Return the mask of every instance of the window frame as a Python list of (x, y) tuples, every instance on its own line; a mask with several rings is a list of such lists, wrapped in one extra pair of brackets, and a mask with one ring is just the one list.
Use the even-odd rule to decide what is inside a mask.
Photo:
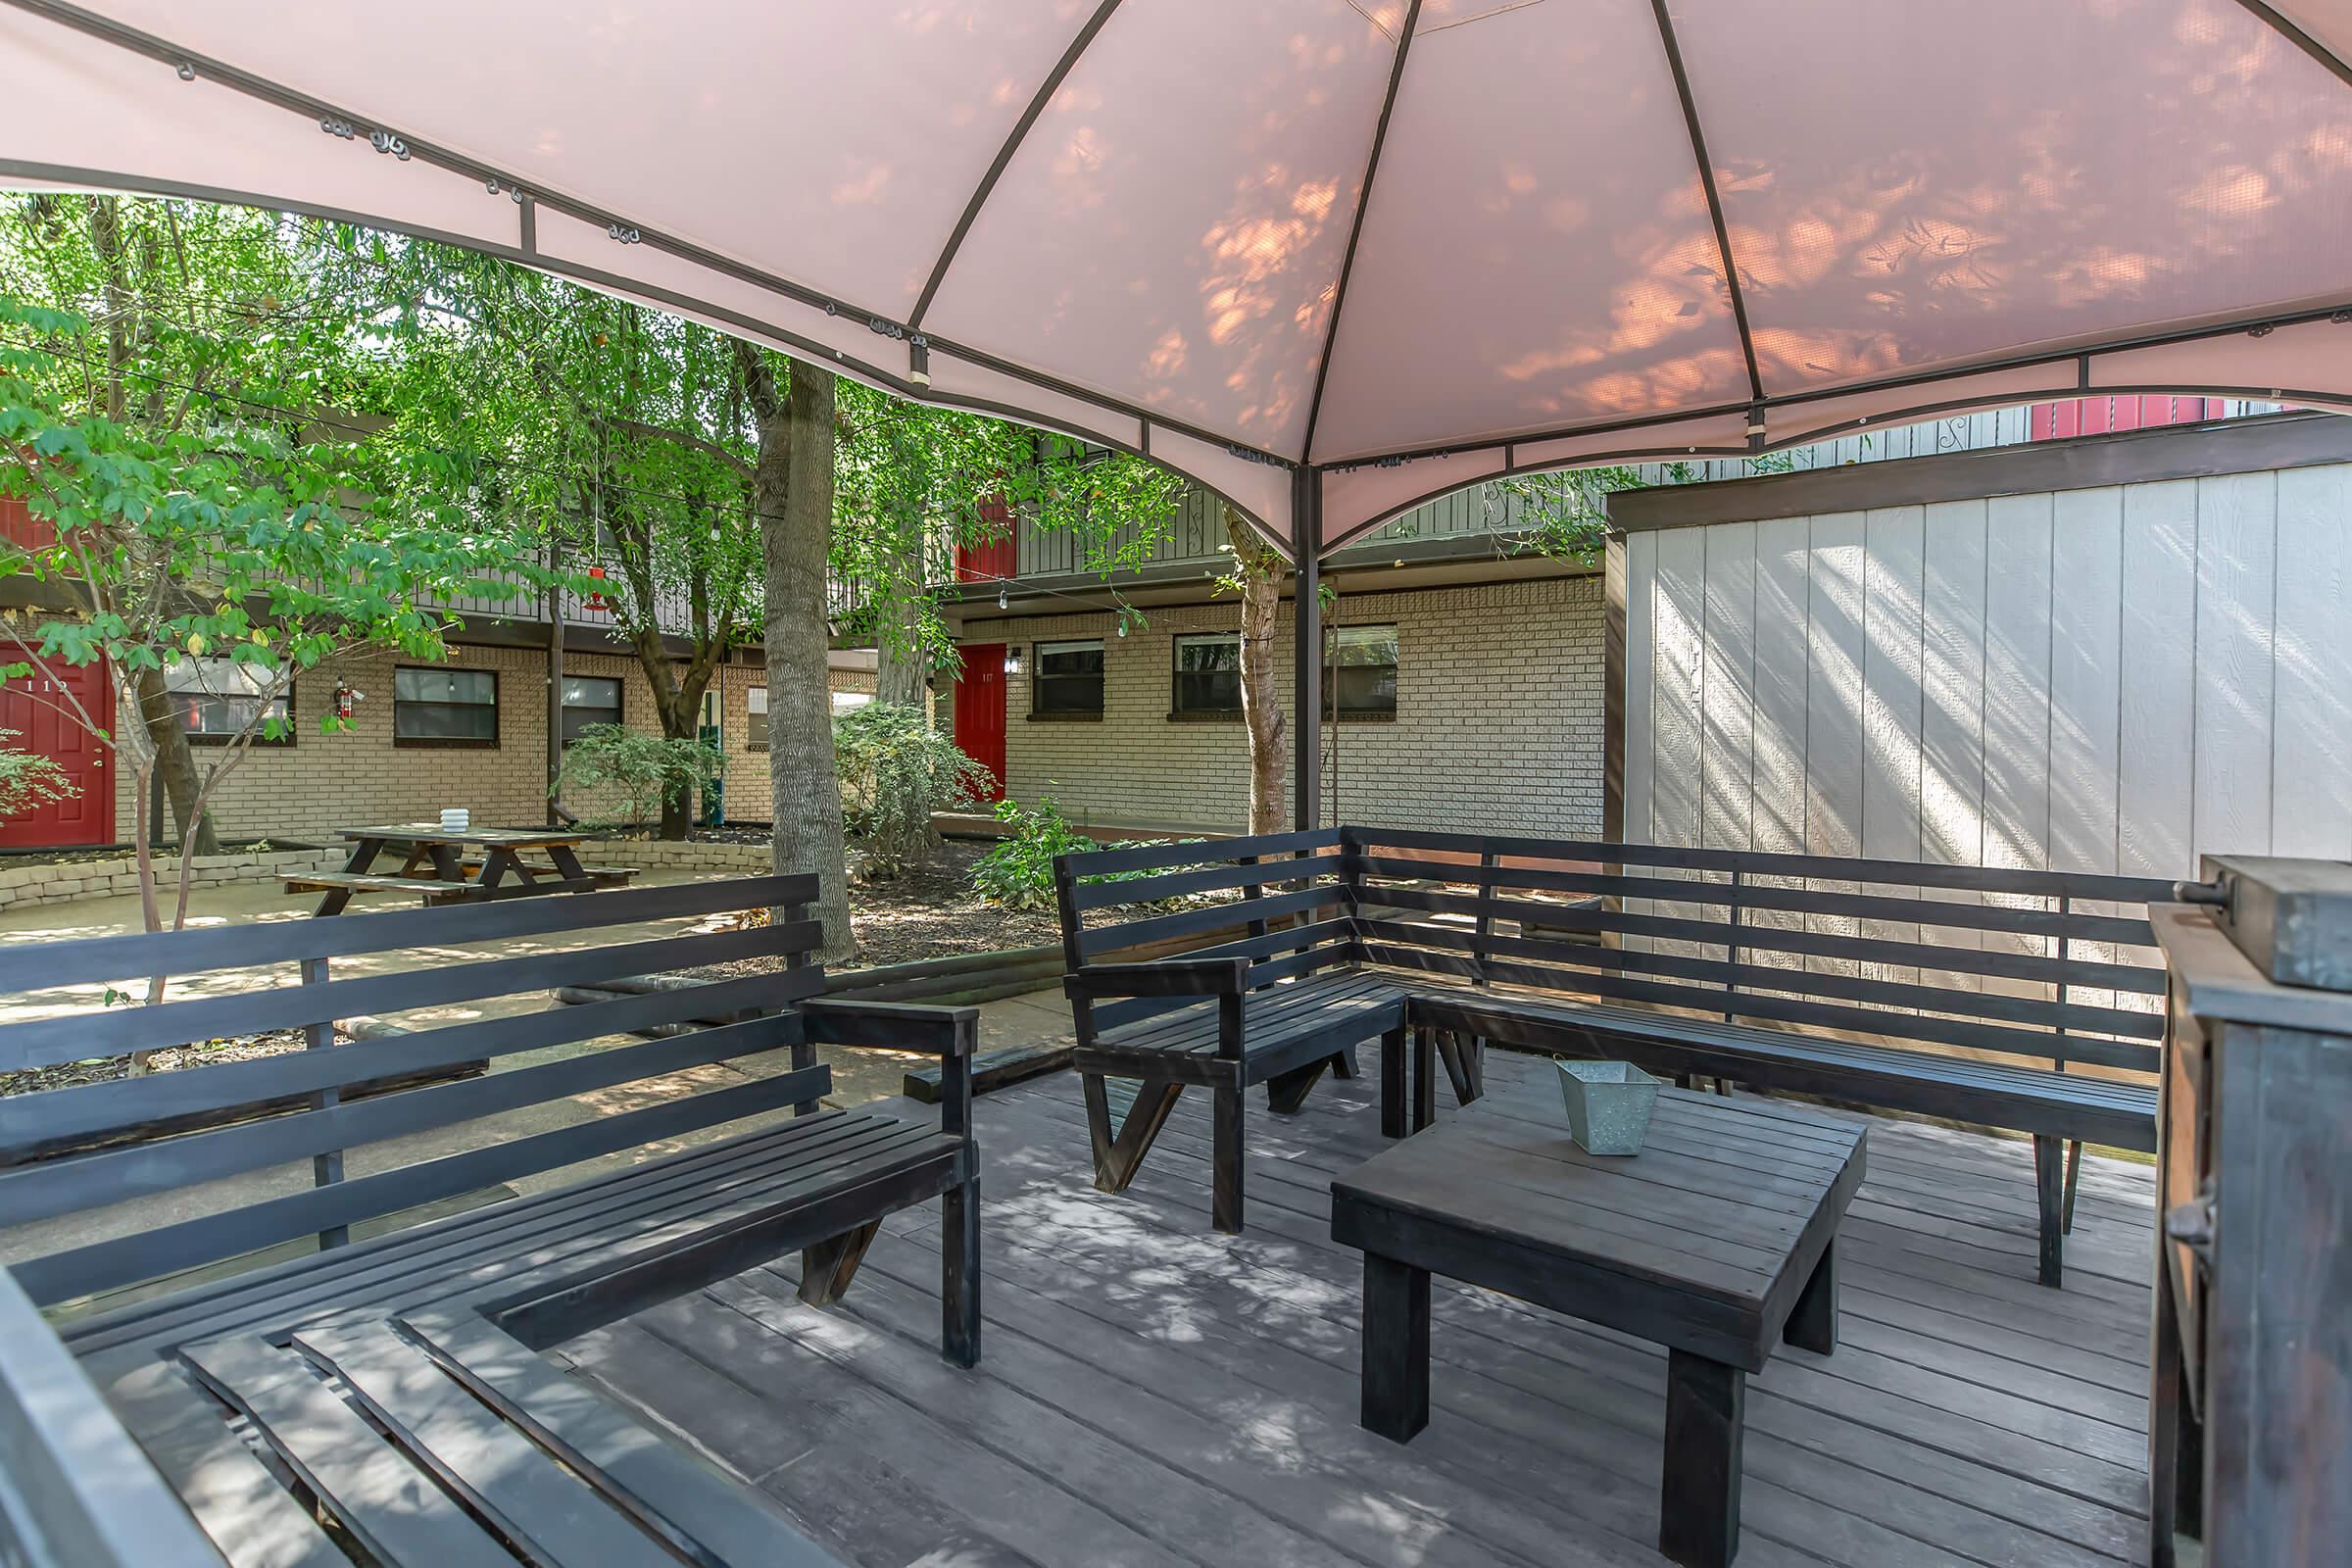
[[(1171, 640), (1169, 720), (1173, 722), (1211, 722), (1240, 721), (1244, 715), (1241, 697), (1240, 661), (1241, 633), (1237, 630), (1176, 633)], [(1236, 652), (1234, 674), (1235, 702), (1231, 708), (1186, 708), (1182, 700), (1184, 678), (1187, 672), (1183, 667), (1183, 653), (1186, 646), (1211, 642), (1232, 644)]]
[(394, 671), (393, 710), (393, 744), (396, 749), (457, 749), (479, 750), (499, 749), (503, 739), (503, 696), (497, 670), (463, 667), (456, 672), (484, 675), (489, 679), (491, 700), (487, 705), (410, 702), (428, 707), (487, 706), (492, 712), (493, 734), (489, 737), (429, 736), (405, 736), (400, 733), (399, 713), (403, 701), (399, 695), (399, 673), (406, 669), (421, 673), (444, 674), (452, 672), (449, 666), (419, 665), (396, 665)]
[[(1397, 717), (1396, 682), (1401, 669), (1401, 635), (1396, 623), (1376, 623), (1362, 626), (1334, 627), (1323, 668), (1323, 720), (1345, 723), (1371, 723), (1396, 722)], [(1391, 671), (1391, 701), (1385, 709), (1362, 708), (1350, 710), (1340, 709), (1338, 671), (1342, 668), (1380, 668), (1380, 665), (1342, 665), (1338, 657), (1341, 640), (1349, 632), (1386, 632), (1396, 656), (1386, 667)]]
[[(764, 752), (769, 749), (767, 701), (768, 687), (763, 684), (746, 687), (746, 701), (747, 720), (745, 734), (746, 751)], [(758, 699), (758, 707), (754, 707), (754, 698)]]
[[(294, 746), (297, 732), (295, 692), (299, 679), (289, 682), (285, 691), (272, 702), (284, 704), (285, 733), (273, 739), (257, 728), (249, 744), (256, 747), (281, 748)], [(226, 746), (234, 743), (234, 735), (188, 730), (183, 722), (182, 730), (189, 745), (209, 747)], [(173, 665), (184, 663), (234, 662), (215, 655), (185, 656), (173, 662)], [(175, 699), (188, 694), (171, 691), (167, 683), (168, 695)], [(172, 666), (167, 666), (165, 673), (168, 684)], [(207, 690), (200, 695), (215, 696)]]
[[(1104, 638), (1067, 638), (1036, 641), (1029, 645), (1029, 720), (1046, 722), (1102, 722), (1107, 697), (1107, 646)], [(1102, 658), (1102, 666), (1092, 677), (1095, 688), (1095, 702), (1093, 708), (1045, 708), (1040, 703), (1041, 690), (1048, 682), (1043, 662), (1047, 650), (1062, 651), (1077, 649), (1091, 649)], [(1056, 683), (1083, 681), (1087, 677), (1062, 675), (1050, 678)]]
[[(614, 701), (609, 706), (612, 715), (610, 720), (599, 719), (595, 722), (625, 723), (625, 678), (618, 676), (587, 675), (566, 673), (563, 678), (564, 682), (580, 681), (596, 681), (609, 682), (612, 688)], [(569, 727), (564, 715), (573, 710), (604, 711), (607, 705), (573, 705), (564, 699), (560, 687), (558, 712), (560, 734)], [(561, 744), (567, 749), (577, 737), (564, 732)]]

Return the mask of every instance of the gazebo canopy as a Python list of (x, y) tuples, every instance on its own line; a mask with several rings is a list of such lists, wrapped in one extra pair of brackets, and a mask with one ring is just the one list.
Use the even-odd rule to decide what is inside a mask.
[(0, 180), (182, 194), (322, 214), (474, 246), (702, 318), (899, 392), (1001, 413), (1152, 455), (1222, 491), (1285, 540), (1301, 507), (1323, 551), (1424, 498), (1495, 474), (1622, 457), (1748, 452), (1920, 414), (2082, 392), (2182, 389), (2340, 405), (2352, 389), (2352, 0), (803, 0), (770, 4), (413, 0), (409, 4), (0, 0)]

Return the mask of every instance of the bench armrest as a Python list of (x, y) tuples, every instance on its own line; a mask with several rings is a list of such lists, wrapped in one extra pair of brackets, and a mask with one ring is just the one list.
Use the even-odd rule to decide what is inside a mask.
[(817, 997), (798, 1003), (808, 1041), (927, 1053), (946, 1057), (968, 1057), (977, 1052), (979, 1010), (975, 1007), (861, 1001)]
[(1207, 959), (1168, 959), (1130, 963), (1085, 965), (1065, 978), (1064, 993), (1074, 1000), (1093, 1000), (1103, 997), (1124, 998), (1239, 996), (1248, 989), (1249, 959), (1235, 957)]

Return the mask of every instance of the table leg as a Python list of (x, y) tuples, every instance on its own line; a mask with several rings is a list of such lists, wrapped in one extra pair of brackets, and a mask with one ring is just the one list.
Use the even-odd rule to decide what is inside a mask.
[(510, 870), (515, 870), (519, 876), (519, 868), (511, 850), (494, 846), (486, 849), (477, 884), (485, 896), (504, 883)]
[[(356, 841), (343, 869), (346, 874), (363, 874), (385, 846), (381, 839), (367, 838)], [(331, 888), (323, 895), (314, 911), (314, 917), (330, 916), (340, 913), (347, 906), (352, 896), (351, 889)]]
[(1361, 1424), (1370, 1431), (1402, 1445), (1428, 1425), (1431, 1286), (1428, 1272), (1368, 1251), (1365, 1256), (1361, 1358)]
[(426, 846), (438, 880), (463, 884), (466, 879), (459, 850), (454, 844), (433, 843)]
[(1800, 1348), (1827, 1355), (1836, 1351), (1838, 1326), (1838, 1243), (1834, 1236), (1804, 1286), (1784, 1328), (1783, 1341)]
[(1685, 1568), (1727, 1568), (1739, 1546), (1745, 1373), (1734, 1367), (1682, 1349), (1670, 1349), (1659, 1540), (1660, 1552)]
[(552, 863), (561, 877), (570, 881), (584, 881), (587, 874), (572, 846), (559, 843), (546, 846), (546, 851)]

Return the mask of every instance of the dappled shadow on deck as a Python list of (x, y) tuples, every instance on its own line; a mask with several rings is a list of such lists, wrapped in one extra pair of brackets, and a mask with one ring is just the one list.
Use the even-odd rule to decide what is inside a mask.
[[(560, 1358), (784, 1501), (850, 1562), (900, 1564), (1654, 1564), (1665, 1358), (1655, 1348), (1483, 1293), (1437, 1284), (1431, 1427), (1403, 1448), (1355, 1426), (1358, 1255), (1329, 1241), (1329, 1180), (1379, 1148), (1372, 1050), (1363, 1079), (1321, 1086), (1298, 1118), (1250, 1107), (1249, 1234), (1229, 1240), (1209, 1231), (1206, 1100), (1189, 1093), (1127, 1195), (1093, 1191), (1077, 1081), (1066, 1073), (988, 1097), (976, 1107), (984, 1167), (987, 1336), (981, 1369), (962, 1374), (940, 1362), (936, 1204), (888, 1224), (844, 1303), (821, 1313), (796, 1301), (789, 1258), (564, 1346)], [(2141, 1550), (2150, 1175), (2145, 1167), (2087, 1157), (2064, 1290), (2036, 1286), (2030, 1145), (1875, 1119), (1865, 1182), (1844, 1225), (1841, 1346), (1832, 1358), (1784, 1348), (1748, 1392), (1742, 1568), (1824, 1562), (1870, 1568), (1972, 1564), (2046, 1568), (2134, 1560)], [(1497, 1052), (1490, 1060), (1490, 1092), (1558, 1102), (1544, 1062)]]

